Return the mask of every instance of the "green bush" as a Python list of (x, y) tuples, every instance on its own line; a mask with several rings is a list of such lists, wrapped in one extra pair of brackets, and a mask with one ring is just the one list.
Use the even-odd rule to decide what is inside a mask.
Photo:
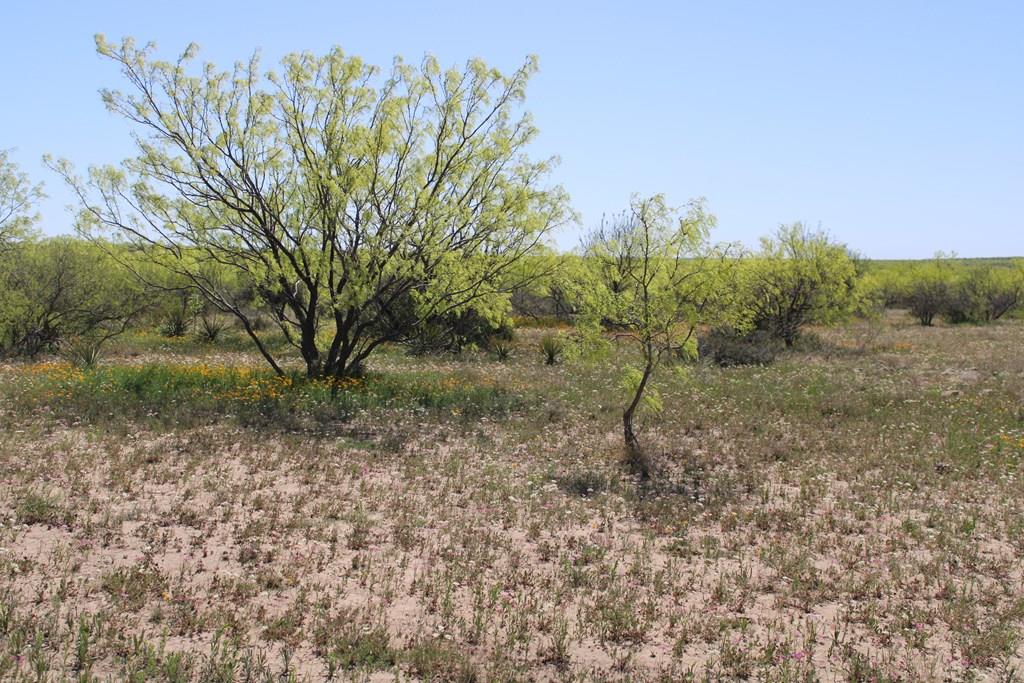
[(763, 238), (761, 249), (755, 257), (747, 263), (744, 272), (746, 282), (745, 297), (751, 309), (751, 319), (756, 327), (782, 340), (786, 346), (792, 346), (807, 323), (829, 324), (845, 318), (852, 313), (856, 302), (855, 291), (858, 275), (857, 264), (845, 246), (834, 242), (824, 233), (811, 231), (801, 224), (797, 223), (790, 226), (781, 226), (773, 237)]
[(948, 309), (952, 277), (951, 266), (939, 257), (930, 262), (913, 266), (907, 274), (904, 295), (905, 302), (912, 315), (924, 326), (931, 326), (936, 317)]
[(1019, 305), (1024, 295), (1024, 279), (1019, 272), (1010, 269), (984, 266), (976, 266), (961, 274), (950, 284), (945, 309), (943, 313), (947, 321), (954, 324), (965, 323), (988, 323), (999, 319)]
[(698, 341), (698, 353), (700, 358), (708, 359), (717, 365), (724, 367), (744, 365), (765, 365), (773, 363), (780, 351), (781, 342), (767, 331), (761, 330), (754, 330), (750, 332), (739, 332), (731, 328), (714, 328), (699, 336)]
[(221, 336), (224, 331), (229, 328), (230, 324), (228, 320), (221, 316), (215, 313), (203, 313), (199, 318), (199, 331), (201, 339), (209, 343), (215, 343)]
[(468, 348), (486, 348), (493, 340), (512, 341), (513, 331), (510, 321), (503, 319), (496, 322), (491, 320), (477, 310), (471, 308), (455, 313), (433, 316), (420, 324), (410, 323), (408, 329), (398, 329), (396, 332), (414, 355), (444, 353), (459, 354)]
[(158, 329), (163, 336), (169, 338), (178, 338), (186, 335), (196, 319), (201, 309), (201, 305), (197, 298), (186, 290), (166, 292), (160, 297), (157, 311), (158, 323)]
[(62, 343), (75, 338), (86, 339), (97, 345), (122, 331), (145, 307), (146, 301), (141, 289), (131, 276), (101, 248), (88, 242), (63, 237), (17, 244), (0, 262), (0, 353), (32, 357), (57, 350)]
[(63, 355), (74, 365), (81, 368), (92, 368), (97, 364), (101, 355), (104, 338), (94, 335), (78, 336), (68, 340), (63, 346)]
[(561, 361), (564, 355), (566, 347), (565, 339), (560, 334), (550, 333), (546, 333), (541, 337), (539, 345), (545, 365), (554, 365)]
[(487, 347), (494, 355), (495, 359), (501, 362), (507, 361), (511, 357), (513, 345), (511, 339), (507, 339), (499, 336), (489, 338)]

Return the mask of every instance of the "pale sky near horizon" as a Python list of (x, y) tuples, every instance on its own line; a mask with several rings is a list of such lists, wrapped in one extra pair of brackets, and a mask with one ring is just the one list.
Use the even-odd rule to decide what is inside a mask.
[(201, 57), (226, 67), (261, 47), (267, 69), (289, 51), (324, 51), (334, 44), (385, 68), (397, 53), (414, 62), (429, 51), (447, 65), (478, 57), (506, 71), (519, 66), (527, 54), (539, 55), (540, 71), (531, 84), (526, 103), (541, 131), (535, 153), (562, 157), (552, 179), (566, 187), (583, 223), (558, 235), (561, 247), (575, 247), (581, 230), (626, 205), (631, 193), (664, 192), (674, 204), (702, 195), (719, 220), (715, 238), (752, 244), (780, 223), (801, 220), (822, 228), (871, 258), (925, 258), (940, 250), (967, 257), (1024, 255), (1024, 1), (775, 2), (441, 2), (121, 2), (98, 0), (91, 2), (12, 1), (0, 13), (0, 149), (16, 148), (12, 156), (51, 195), (42, 207), (44, 231), (53, 234), (71, 230), (70, 194), (40, 162), (45, 152), (72, 160), (78, 167), (117, 162), (132, 152), (127, 126), (103, 108), (97, 90), (124, 85), (114, 66), (94, 54), (93, 34), (156, 41), (160, 57), (175, 57), (191, 40), (201, 44)]

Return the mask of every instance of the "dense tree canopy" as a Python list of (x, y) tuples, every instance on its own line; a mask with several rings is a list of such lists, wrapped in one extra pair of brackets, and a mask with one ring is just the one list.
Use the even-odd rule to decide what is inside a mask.
[(286, 56), (279, 71), (262, 74), (256, 57), (224, 73), (208, 63), (196, 74), (194, 45), (173, 63), (154, 59), (152, 46), (138, 48), (130, 39), (116, 45), (97, 37), (98, 52), (119, 65), (130, 91), (103, 91), (106, 106), (132, 123), (139, 154), (119, 167), (92, 168), (87, 179), (77, 178), (67, 162), (53, 162), (82, 200), (81, 228), (91, 234), (106, 228), (152, 262), (180, 276), (217, 307), (236, 316), (274, 370), (282, 371), (241, 302), (212, 275), (228, 269), (240, 274), (304, 360), (310, 377), (354, 374), (382, 341), (399, 340), (426, 319), (472, 307), (486, 316), (503, 314), (514, 279), (531, 276), (520, 267), (551, 230), (571, 217), (563, 190), (544, 184), (552, 160), (532, 161), (524, 151), (537, 132), (528, 116), (518, 112), (535, 61), (506, 76), (474, 59), (463, 69), (444, 70), (429, 56), (416, 68), (397, 59), (387, 75), (336, 48), (321, 56), (305, 53)]

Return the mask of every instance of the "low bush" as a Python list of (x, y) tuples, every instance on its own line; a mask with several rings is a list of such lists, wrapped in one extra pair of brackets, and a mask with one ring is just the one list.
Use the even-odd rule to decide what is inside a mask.
[(992, 322), (1001, 318), (1016, 307), (1024, 297), (1024, 276), (1013, 270), (1003, 268), (975, 267), (962, 274), (950, 283), (943, 317), (951, 324), (970, 323), (978, 324)]
[(513, 345), (512, 340), (501, 337), (492, 337), (488, 342), (488, 348), (494, 356), (500, 363), (506, 361), (511, 357)]
[(545, 365), (554, 365), (561, 361), (564, 355), (566, 348), (565, 338), (558, 334), (551, 333), (547, 333), (542, 336), (539, 345)]
[(936, 318), (947, 309), (949, 300), (950, 279), (943, 265), (939, 262), (916, 266), (909, 274), (905, 294), (905, 300), (909, 310), (922, 326), (931, 326)]
[(185, 336), (191, 326), (193, 319), (190, 313), (184, 310), (172, 309), (164, 314), (160, 319), (159, 330), (162, 335), (169, 338), (177, 338)]
[(62, 346), (63, 355), (74, 365), (81, 368), (92, 368), (97, 364), (102, 352), (102, 347), (106, 339), (100, 336), (86, 335), (72, 338), (66, 341)]
[(831, 324), (847, 318), (855, 307), (859, 263), (844, 245), (833, 241), (827, 234), (810, 230), (799, 222), (789, 226), (780, 226), (775, 235), (763, 239), (760, 251), (745, 264), (744, 275), (746, 282), (744, 296), (755, 326), (782, 340), (787, 347), (793, 347), (806, 324)]
[(556, 480), (560, 489), (572, 495), (587, 498), (603, 493), (609, 487), (609, 478), (603, 473), (595, 470), (585, 469), (570, 472), (560, 477)]
[(124, 331), (146, 306), (146, 298), (141, 289), (111, 257), (95, 245), (65, 237), (16, 244), (0, 261), (0, 355), (33, 357), (56, 350), (73, 338), (90, 338), (100, 344)]
[(204, 313), (199, 318), (199, 334), (201, 339), (206, 342), (213, 343), (217, 341), (225, 330), (229, 328), (230, 322), (223, 317), (216, 314), (208, 313)]
[(745, 365), (765, 365), (773, 363), (781, 349), (782, 343), (767, 330), (755, 330), (749, 333), (739, 332), (730, 328), (715, 328), (699, 336), (698, 341), (698, 355), (722, 367)]
[(468, 309), (458, 313), (452, 313), (431, 317), (418, 326), (411, 325), (406, 329), (398, 331), (403, 342), (414, 355), (437, 354), (459, 354), (468, 348), (486, 348), (493, 340), (512, 341), (513, 329), (509, 321), (505, 320), (495, 322), (473, 309)]

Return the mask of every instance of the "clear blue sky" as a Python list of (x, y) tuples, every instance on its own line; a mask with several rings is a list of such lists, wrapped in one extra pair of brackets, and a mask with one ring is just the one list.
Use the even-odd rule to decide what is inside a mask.
[[(779, 223), (802, 220), (818, 225), (873, 258), (928, 257), (938, 249), (968, 256), (1024, 255), (1024, 2), (890, 0), (885, 2), (476, 2), (351, 2), (105, 1), (9, 2), (0, 13), (0, 148), (16, 147), (14, 157), (52, 196), (42, 208), (47, 233), (70, 230), (69, 194), (39, 161), (44, 152), (66, 157), (79, 166), (118, 161), (130, 152), (127, 128), (103, 109), (96, 90), (122, 84), (114, 67), (94, 55), (93, 33), (157, 41), (163, 56), (175, 56), (191, 40), (202, 45), (202, 57), (226, 66), (262, 47), (268, 68), (287, 52), (337, 46), (386, 67), (396, 53), (414, 60), (431, 51), (447, 64), (478, 56), (503, 69), (516, 68), (527, 54), (539, 55), (541, 70), (529, 90), (528, 105), (542, 132), (535, 151), (562, 157), (555, 179), (567, 188), (586, 226), (623, 207), (632, 193), (665, 192), (673, 203), (704, 195), (719, 220), (718, 239), (752, 243)], [(560, 245), (574, 247), (580, 230), (573, 228), (560, 235)]]

